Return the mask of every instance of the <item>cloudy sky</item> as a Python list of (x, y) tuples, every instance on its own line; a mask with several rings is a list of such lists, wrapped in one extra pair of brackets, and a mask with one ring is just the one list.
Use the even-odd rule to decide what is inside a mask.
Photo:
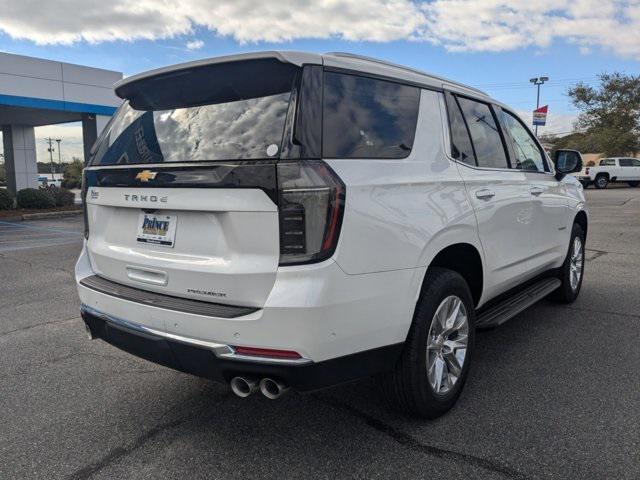
[[(199, 58), (259, 49), (293, 49), (319, 52), (345, 51), (378, 57), (439, 74), (479, 87), (512, 106), (526, 116), (535, 105), (535, 91), (528, 81), (533, 76), (546, 75), (552, 80), (543, 87), (541, 103), (550, 105), (550, 123), (545, 131), (556, 133), (569, 131), (576, 113), (565, 96), (566, 89), (577, 81), (595, 83), (597, 73), (616, 71), (640, 74), (640, 0), (443, 0), (423, 1), (401, 0), (163, 0), (109, 0), (58, 0), (51, 2), (40, 0), (2, 1), (0, 5), (0, 50), (117, 70), (128, 75), (155, 67)], [(37, 137), (64, 136), (62, 155), (66, 157), (82, 153), (78, 126), (38, 128)], [(39, 160), (47, 154), (44, 142), (40, 140)]]

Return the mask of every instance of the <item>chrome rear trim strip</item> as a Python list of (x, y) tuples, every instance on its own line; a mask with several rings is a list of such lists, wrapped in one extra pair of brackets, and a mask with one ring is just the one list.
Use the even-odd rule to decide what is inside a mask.
[(243, 355), (236, 353), (232, 346), (225, 344), (197, 339), (183, 336), (153, 328), (114, 316), (97, 310), (82, 303), (81, 311), (101, 319), (113, 327), (128, 330), (136, 333), (158, 337), (188, 345), (211, 350), (218, 358), (256, 363), (275, 364), (303, 365), (313, 362), (308, 358), (291, 359), (273, 358), (267, 357)]

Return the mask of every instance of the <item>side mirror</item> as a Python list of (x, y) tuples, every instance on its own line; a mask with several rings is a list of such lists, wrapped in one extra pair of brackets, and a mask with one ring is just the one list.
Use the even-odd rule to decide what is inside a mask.
[(555, 165), (556, 173), (556, 178), (560, 179), (565, 175), (570, 173), (582, 171), (583, 161), (580, 152), (573, 150), (561, 150), (563, 149), (555, 151), (553, 160)]

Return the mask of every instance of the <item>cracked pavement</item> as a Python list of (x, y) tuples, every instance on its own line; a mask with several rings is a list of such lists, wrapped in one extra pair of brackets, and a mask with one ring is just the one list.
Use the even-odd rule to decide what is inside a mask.
[(415, 420), (386, 409), (371, 379), (307, 395), (292, 393), (274, 402), (256, 395), (243, 400), (232, 396), (227, 387), (148, 363), (98, 341), (87, 341), (79, 315), (72, 270), (82, 239), (81, 217), (0, 225), (0, 478), (93, 479), (196, 478), (450, 478), (493, 479), (640, 478), (640, 293), (640, 189), (612, 188), (603, 191), (587, 190), (591, 212), (585, 281), (579, 300), (567, 308), (543, 301), (497, 329), (479, 333), (472, 374), (456, 408), (436, 421)]

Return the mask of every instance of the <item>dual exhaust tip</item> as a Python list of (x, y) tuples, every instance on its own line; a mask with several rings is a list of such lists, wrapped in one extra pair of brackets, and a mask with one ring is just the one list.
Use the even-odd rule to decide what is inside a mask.
[(259, 381), (255, 378), (238, 376), (232, 379), (230, 383), (231, 390), (239, 397), (244, 398), (259, 391), (266, 397), (273, 400), (278, 398), (289, 390), (289, 387), (280, 381), (269, 378), (264, 378)]

